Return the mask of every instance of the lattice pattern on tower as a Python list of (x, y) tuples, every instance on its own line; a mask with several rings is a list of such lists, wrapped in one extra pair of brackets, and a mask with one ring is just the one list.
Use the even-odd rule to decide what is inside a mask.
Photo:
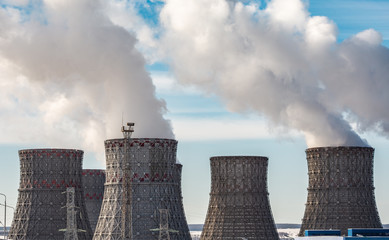
[(306, 150), (309, 180), (308, 194), (305, 212), (299, 235), (302, 236), (306, 229), (340, 229), (343, 235), (347, 233), (347, 228), (382, 228), (376, 205), (374, 194), (373, 175), (373, 167), (374, 149), (369, 147), (324, 147), (320, 148), (311, 148)]
[(86, 232), (78, 232), (78, 239), (87, 240), (91, 239), (92, 235), (85, 207), (81, 179), (83, 152), (79, 150), (67, 149), (31, 149), (31, 150), (19, 150), (20, 166), (20, 183), (18, 199), (13, 221), (9, 235), (9, 239), (22, 240), (40, 240), (44, 239), (57, 240), (64, 240), (64, 233), (58, 230), (66, 228), (67, 216), (67, 209), (63, 208), (67, 203), (66, 195), (62, 194), (69, 187), (75, 187), (74, 203), (80, 213), (76, 215), (76, 225), (80, 228), (86, 230)]
[(84, 190), (84, 198), (87, 212), (92, 232), (94, 232), (96, 227), (103, 199), (104, 190), (105, 176), (105, 171), (98, 169), (83, 169), (82, 174), (82, 179)]
[(252, 240), (278, 240), (279, 238), (271, 211), (268, 195), (267, 186), (267, 170), (268, 160), (266, 157), (244, 156), (226, 156), (222, 157), (213, 157), (210, 159), (211, 165), (211, 190), (208, 210), (202, 234), (200, 239), (207, 240), (221, 239), (226, 240), (245, 239)]
[[(129, 140), (129, 144), (127, 144), (127, 150), (125, 150), (126, 145), (124, 139), (114, 139), (105, 141), (106, 158), (106, 179), (103, 202), (99, 219), (93, 239), (97, 240), (108, 239), (122, 239), (122, 217), (123, 171), (127, 165), (130, 167), (132, 194), (131, 195), (132, 236), (134, 240), (147, 240), (158, 239), (159, 233), (149, 230), (159, 228), (159, 209), (169, 209), (169, 227), (178, 231), (178, 233), (172, 233), (169, 239), (180, 240), (184, 240), (191, 239), (184, 212), (182, 203), (181, 186), (181, 172), (182, 166), (176, 163), (176, 159), (177, 141), (169, 139), (140, 139), (134, 138)], [(128, 165), (124, 160), (127, 151), (129, 161)]]

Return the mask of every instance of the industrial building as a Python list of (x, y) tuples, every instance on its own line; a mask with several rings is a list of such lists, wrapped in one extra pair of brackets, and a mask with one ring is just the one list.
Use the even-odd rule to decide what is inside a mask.
[(211, 190), (208, 211), (200, 240), (209, 240), (220, 239), (227, 240), (243, 239), (252, 240), (277, 240), (279, 239), (270, 206), (267, 187), (267, 174), (268, 158), (256, 156), (220, 156), (210, 158), (211, 170)]
[(363, 229), (357, 228), (359, 229), (348, 229), (347, 236), (341, 236), (341, 230), (305, 230), (305, 237), (298, 237), (294, 239), (296, 240), (351, 240), (355, 240), (359, 239), (368, 240), (389, 240), (389, 229)]
[(29, 150), (19, 150), (20, 166), (20, 182), (18, 200), (13, 220), (8, 238), (16, 240), (40, 240), (45, 239), (56, 240), (71, 239), (90, 240), (92, 235), (84, 202), (81, 176), (82, 170), (83, 151), (71, 149), (29, 149)]
[(382, 228), (376, 205), (374, 193), (373, 174), (373, 167), (374, 149), (370, 147), (322, 147), (320, 148), (310, 148), (306, 150), (306, 154), (308, 163), (308, 171), (309, 179), (308, 194), (305, 212), (299, 235), (303, 236), (306, 229), (337, 229), (341, 230), (342, 236), (346, 234), (348, 228)]
[(83, 169), (82, 174), (82, 181), (84, 193), (84, 198), (86, 209), (88, 216), (91, 229), (93, 233), (94, 233), (100, 212), (101, 207), (103, 199), (104, 192), (105, 176), (105, 171), (98, 169)]
[(176, 163), (177, 141), (170, 139), (148, 138), (134, 138), (130, 139), (126, 137), (122, 139), (111, 139), (105, 141), (106, 164), (106, 178), (103, 202), (95, 233), (93, 239), (98, 240), (130, 239), (139, 240), (147, 240), (158, 239), (160, 235), (168, 235), (169, 239), (182, 240), (191, 239), (183, 208), (181, 189), (181, 165)]

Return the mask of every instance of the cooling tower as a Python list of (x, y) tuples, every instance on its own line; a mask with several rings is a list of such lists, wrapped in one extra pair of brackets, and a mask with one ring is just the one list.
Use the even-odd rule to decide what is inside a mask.
[(131, 178), (131, 206), (132, 212), (131, 216), (132, 222), (131, 227), (132, 239), (137, 240), (147, 240), (158, 239), (160, 223), (160, 209), (167, 209), (169, 213), (168, 219), (168, 228), (179, 232), (170, 232), (170, 239), (183, 240), (191, 239), (182, 204), (181, 185), (181, 165), (176, 163), (176, 159), (177, 141), (168, 139), (138, 139), (134, 138), (127, 141), (124, 139), (114, 139), (105, 141), (106, 160), (106, 179), (103, 202), (99, 218), (93, 240), (122, 239), (122, 218), (123, 214), (122, 209), (123, 192), (122, 187), (124, 170), (128, 165)]
[(83, 169), (82, 174), (82, 179), (84, 190), (84, 197), (85, 203), (90, 225), (93, 233), (95, 231), (96, 225), (98, 220), (103, 199), (104, 190), (105, 176), (105, 171), (97, 169)]
[(200, 240), (211, 240), (218, 239), (229, 240), (242, 239), (255, 240), (279, 240), (278, 235), (272, 214), (269, 201), (267, 187), (267, 172), (268, 158), (264, 157), (248, 156), (224, 156), (219, 157), (213, 157), (210, 159), (211, 165), (211, 175), (212, 179), (209, 205), (204, 227)]
[(22, 240), (40, 240), (44, 239), (57, 240), (63, 240), (65, 235), (64, 231), (59, 230), (67, 228), (67, 198), (66, 191), (68, 187), (75, 187), (74, 201), (77, 213), (75, 218), (76, 228), (86, 230), (78, 232), (78, 239), (89, 240), (92, 238), (92, 233), (90, 228), (87, 214), (85, 208), (81, 179), (83, 151), (70, 149), (31, 149), (31, 150), (19, 150), (20, 166), (20, 185), (17, 205), (14, 215), (13, 221), (9, 235), (9, 239)]
[(343, 235), (347, 233), (347, 228), (382, 228), (375, 202), (373, 180), (373, 165), (374, 149), (369, 147), (322, 147), (320, 148), (311, 148), (306, 150), (309, 180), (308, 194), (305, 212), (299, 235), (302, 236), (306, 229), (340, 229)]

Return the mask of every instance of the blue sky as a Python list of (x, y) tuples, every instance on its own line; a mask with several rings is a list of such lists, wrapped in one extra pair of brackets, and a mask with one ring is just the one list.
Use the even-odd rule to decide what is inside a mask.
[(389, 28), (387, 23), (389, 19), (388, 10), (389, 6), (389, 2), (384, 0), (376, 1), (355, 1), (347, 0), (337, 1), (333, 0), (325, 1), (315, 0), (310, 2), (310, 7), (309, 9), (312, 15), (323, 15), (328, 17), (336, 23), (339, 29), (339, 41), (342, 41), (350, 36), (355, 34), (365, 29), (373, 28), (382, 33), (384, 37), (384, 45), (389, 47)]
[[(177, 158), (184, 165), (182, 182), (184, 203), (188, 223), (203, 223), (207, 209), (210, 186), (210, 180), (209, 157), (220, 155), (256, 155), (269, 157), (269, 167), (268, 180), (270, 201), (276, 223), (300, 223), (303, 216), (307, 192), (307, 167), (304, 152), (307, 146), (303, 135), (297, 131), (288, 131), (284, 132), (276, 127), (270, 126), (265, 117), (253, 112), (237, 113), (228, 111), (223, 100), (213, 93), (201, 91), (198, 87), (181, 84), (177, 81), (168, 64), (159, 59), (155, 62), (149, 61), (147, 68), (151, 75), (156, 88), (156, 96), (165, 100), (168, 111), (164, 116), (171, 121), (175, 135), (179, 143)], [(389, 48), (389, 2), (384, 0), (363, 1), (359, 0), (330, 0), (326, 1), (313, 0), (309, 1), (309, 12), (316, 16), (326, 16), (334, 22), (338, 28), (338, 43), (364, 30), (372, 28), (381, 33), (383, 37), (383, 45)], [(19, 182), (19, 162), (16, 150), (27, 148), (38, 147), (50, 147), (50, 145), (28, 141), (19, 142), (3, 140), (0, 146), (0, 164), (2, 172), (0, 176), (0, 192), (7, 195), (8, 204), (15, 206), (17, 199), (17, 190)], [(388, 139), (376, 133), (369, 132), (362, 134), (376, 150), (374, 167), (375, 173), (376, 200), (382, 223), (389, 223), (389, 195), (387, 188), (389, 177), (385, 170), (389, 168), (389, 157)], [(159, 22), (156, 16), (164, 3), (160, 1), (147, 1), (153, 8), (148, 8), (138, 2), (136, 9), (139, 18), (143, 18), (151, 29), (158, 29)], [(85, 151), (84, 168), (104, 168), (104, 163), (91, 151)], [(146, 48), (144, 55), (149, 55), (150, 50)], [(157, 30), (153, 33), (157, 36), (161, 33)], [(0, 207), (0, 217), (4, 211)], [(6, 222), (11, 223), (11, 215)], [(31, 126), (19, 126), (22, 128)]]

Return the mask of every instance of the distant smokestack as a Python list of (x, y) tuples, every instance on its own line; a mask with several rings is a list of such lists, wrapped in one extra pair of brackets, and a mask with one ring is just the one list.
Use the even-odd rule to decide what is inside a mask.
[(382, 228), (376, 205), (374, 194), (373, 175), (373, 167), (374, 149), (370, 147), (322, 147), (320, 148), (310, 148), (306, 150), (308, 165), (309, 182), (307, 203), (305, 213), (299, 235), (303, 237), (305, 229), (340, 229), (342, 234), (346, 234), (348, 228)]
[(64, 239), (65, 233), (58, 230), (67, 228), (67, 195), (63, 193), (70, 187), (75, 187), (76, 227), (86, 231), (78, 231), (78, 239), (86, 240), (90, 240), (92, 236), (85, 207), (81, 182), (83, 151), (70, 149), (31, 149), (31, 150), (19, 150), (20, 166), (20, 183), (18, 199), (13, 221), (9, 235), (9, 239)]
[(84, 192), (84, 196), (86, 208), (89, 220), (90, 225), (93, 233), (95, 230), (96, 226), (100, 212), (101, 207), (103, 199), (104, 190), (105, 176), (105, 171), (98, 169), (83, 169), (82, 174), (82, 179)]
[(207, 216), (201, 237), (201, 240), (212, 240), (216, 239), (231, 240), (239, 239), (258, 240), (278, 240), (279, 238), (271, 211), (268, 195), (267, 186), (267, 174), (268, 158), (264, 157), (246, 156), (223, 156), (219, 157), (213, 157), (210, 159), (211, 165), (211, 177), (212, 177), (210, 198)]

